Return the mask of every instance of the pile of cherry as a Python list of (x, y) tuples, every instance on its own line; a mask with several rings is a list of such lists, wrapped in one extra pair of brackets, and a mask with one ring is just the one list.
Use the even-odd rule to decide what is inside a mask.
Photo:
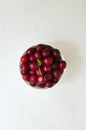
[(62, 58), (59, 50), (54, 48), (49, 45), (42, 44), (38, 44), (38, 45), (32, 47), (26, 50), (24, 54), (22, 56), (20, 60), (20, 71), (23, 79), (32, 86), (34, 87), (38, 87), (43, 88), (47, 87), (49, 88), (56, 84), (60, 79), (63, 73), (65, 68), (66, 68), (66, 63)]

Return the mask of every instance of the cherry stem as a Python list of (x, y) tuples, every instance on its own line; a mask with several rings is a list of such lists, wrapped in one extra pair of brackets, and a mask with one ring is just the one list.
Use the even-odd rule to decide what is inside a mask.
[(42, 73), (40, 68), (41, 64), (41, 62), (38, 58), (37, 61), (37, 63), (39, 71), (40, 71), (40, 75), (42, 76)]
[(40, 70), (40, 74), (42, 77), (42, 73), (40, 67), (38, 65), (39, 72)]

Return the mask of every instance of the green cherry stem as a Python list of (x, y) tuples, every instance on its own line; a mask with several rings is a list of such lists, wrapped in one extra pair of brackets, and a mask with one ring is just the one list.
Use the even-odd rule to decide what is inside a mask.
[(40, 75), (42, 76), (42, 73), (40, 68), (41, 64), (41, 62), (38, 58), (37, 61), (37, 63), (39, 71), (40, 71)]

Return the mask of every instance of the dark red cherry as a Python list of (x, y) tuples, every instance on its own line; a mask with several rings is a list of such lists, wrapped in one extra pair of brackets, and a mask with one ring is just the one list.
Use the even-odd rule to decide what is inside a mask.
[(30, 55), (29, 57), (29, 61), (34, 62), (32, 61), (36, 61), (36, 59), (34, 55)]
[(39, 76), (38, 78), (38, 82), (39, 84), (43, 84), (47, 81), (46, 80), (45, 76)]
[(46, 50), (51, 50), (53, 48), (49, 45), (46, 45), (45, 49), (46, 47)]
[(45, 50), (44, 49), (42, 53), (43, 57), (48, 57), (50, 55), (50, 51), (46, 49)]
[(32, 55), (35, 51), (35, 48), (31, 47), (33, 48), (30, 48), (26, 51), (28, 55)]
[(63, 70), (61, 69), (57, 70), (56, 70), (53, 72), (54, 78), (58, 79), (61, 75), (63, 72)]
[(37, 81), (37, 76), (35, 75), (31, 75), (30, 77), (30, 81), (31, 83), (35, 83), (36, 85)]
[(27, 63), (29, 59), (30, 58), (26, 55), (23, 55), (21, 58), (21, 62), (23, 63)]
[(34, 55), (36, 59), (40, 59), (41, 57), (41, 53), (42, 52), (38, 51), (37, 52), (36, 51)]
[(57, 77), (59, 78), (53, 78), (53, 83), (55, 84), (59, 82), (61, 76)]
[(53, 71), (54, 70), (55, 70), (59, 68), (59, 66), (58, 62), (56, 62), (52, 64)]
[(31, 82), (30, 80), (30, 85), (34, 87), (35, 85), (36, 87), (36, 83), (35, 82)]
[(66, 63), (63, 59), (61, 62), (60, 60), (59, 67), (61, 69), (65, 69), (66, 67)]
[(60, 55), (60, 51), (57, 49), (53, 49), (52, 54), (53, 52), (54, 57), (56, 58)]
[(43, 50), (45, 45), (43, 44), (38, 44), (36, 48), (37, 51), (42, 51)]
[(47, 82), (46, 83), (46, 87), (50, 87), (49, 88), (53, 86), (53, 82), (49, 81)]
[(34, 71), (38, 68), (37, 63), (34, 62), (29, 64), (30, 69)]
[(43, 66), (44, 73), (45, 72), (49, 72), (53, 69), (51, 68), (53, 67), (47, 65)]
[(21, 69), (21, 73), (24, 74), (27, 72), (29, 68), (27, 64), (21, 64), (20, 69)]
[(51, 65), (53, 62), (53, 57), (47, 57), (43, 59), (45, 60), (44, 61), (45, 65)]
[(25, 81), (29, 81), (30, 80), (30, 76), (28, 74), (24, 74), (23, 77), (23, 78)]
[(45, 84), (39, 83), (37, 83), (37, 86), (41, 88), (45, 88)]
[(31, 70), (30, 71), (29, 69), (28, 74), (31, 75), (35, 74), (35, 71)]
[(56, 63), (57, 61), (58, 63), (62, 60), (61, 55), (57, 55), (59, 56), (54, 59)]
[(48, 81), (53, 79), (53, 74), (51, 73), (47, 73), (45, 76), (47, 80)]
[(44, 72), (43, 71), (41, 68), (41, 67), (37, 69), (36, 72), (37, 77), (38, 76), (42, 76)]

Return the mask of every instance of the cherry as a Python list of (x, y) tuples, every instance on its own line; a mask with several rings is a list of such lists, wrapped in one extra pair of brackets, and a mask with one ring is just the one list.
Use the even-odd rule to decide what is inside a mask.
[(34, 63), (30, 63), (29, 66), (31, 70), (35, 71), (37, 68), (38, 67), (36, 62), (32, 62)]
[(44, 72), (48, 72), (52, 70), (52, 67), (50, 66), (45, 65), (44, 67), (43, 65), (43, 68)]
[(46, 45), (46, 50), (51, 50), (53, 48), (49, 45)]
[(44, 44), (38, 44), (36, 48), (37, 51), (40, 51), (44, 49)]
[(41, 57), (41, 53), (42, 52), (38, 51), (37, 52), (36, 51), (34, 55), (36, 59), (40, 59)]
[(31, 75), (35, 74), (35, 71), (31, 70), (30, 71), (29, 69), (28, 74)]
[(37, 86), (41, 88), (44, 88), (45, 86), (45, 84), (37, 83)]
[(48, 57), (50, 55), (50, 51), (46, 49), (45, 50), (44, 49), (42, 53), (43, 57)]
[(60, 60), (59, 67), (61, 69), (65, 69), (66, 67), (66, 63), (63, 59), (61, 62)]
[(23, 55), (21, 58), (21, 62), (24, 63), (28, 62), (29, 58), (27, 55)]
[(60, 51), (57, 49), (53, 49), (52, 54), (53, 52), (54, 57), (56, 58), (60, 55)]
[(28, 74), (24, 74), (23, 77), (23, 78), (25, 81), (29, 81), (30, 80), (30, 76)]
[(53, 62), (53, 57), (47, 57), (45, 58), (44, 59), (44, 63), (47, 65), (51, 65)]
[(38, 68), (36, 71), (37, 76), (40, 76), (41, 74), (40, 70)]
[(54, 70), (59, 68), (59, 66), (58, 62), (56, 62), (52, 64), (52, 67)]
[(43, 84), (47, 81), (46, 80), (45, 76), (39, 76), (38, 79), (38, 83)]
[(37, 76), (35, 75), (31, 75), (30, 78), (30, 82), (36, 84), (37, 82)]
[(20, 73), (25, 74), (28, 70), (29, 69), (27, 64), (22, 64), (20, 65), (21, 71), (22, 72)]
[(31, 62), (36, 61), (36, 58), (32, 55), (30, 55), (29, 59)]
[(30, 48), (26, 51), (28, 55), (32, 55), (34, 53), (35, 49), (36, 48)]
[(49, 81), (47, 83), (46, 81), (46, 86), (49, 87), (49, 88), (53, 86), (53, 82)]
[(63, 72), (63, 70), (61, 69), (57, 70), (54, 70), (53, 74), (54, 76), (54, 78), (58, 79), (61, 75)]
[(40, 68), (36, 70), (36, 75), (39, 76), (40, 76), (44, 73), (42, 69), (41, 70), (41, 66)]
[(30, 81), (30, 85), (32, 86), (36, 86), (36, 83)]
[(59, 80), (59, 78), (56, 79), (55, 77), (53, 80), (54, 81), (52, 82), (56, 84)]
[(59, 63), (61, 60), (61, 55), (57, 55), (59, 56), (54, 59), (54, 60)]
[(53, 79), (53, 77), (52, 73), (47, 73), (45, 76), (47, 80), (48, 81)]

